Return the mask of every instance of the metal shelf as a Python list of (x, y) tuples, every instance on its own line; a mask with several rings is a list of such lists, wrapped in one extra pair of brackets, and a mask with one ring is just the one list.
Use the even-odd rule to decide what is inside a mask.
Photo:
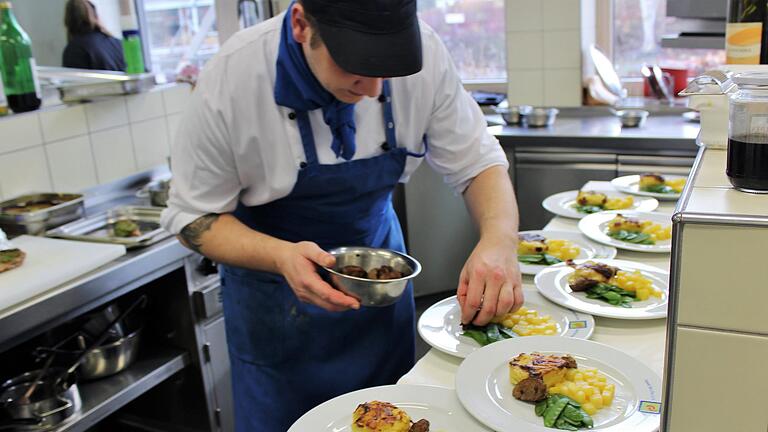
[(110, 377), (78, 385), (82, 401), (82, 409), (80, 413), (73, 416), (54, 430), (58, 432), (78, 432), (86, 430), (182, 369), (189, 364), (189, 355), (180, 349), (158, 348), (140, 355), (139, 360), (125, 371)]

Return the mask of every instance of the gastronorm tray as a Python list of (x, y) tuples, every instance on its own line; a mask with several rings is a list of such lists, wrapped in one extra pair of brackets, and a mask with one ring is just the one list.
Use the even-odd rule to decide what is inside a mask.
[(127, 74), (120, 72), (53, 67), (38, 67), (38, 72), (41, 79), (57, 88), (62, 102), (89, 100), (101, 97), (145, 92), (155, 87), (155, 75), (150, 73), (136, 74)]
[[(84, 213), (84, 197), (80, 194), (48, 193), (35, 193), (20, 196), (0, 203), (0, 227), (10, 235), (19, 235), (23, 234), (42, 235), (45, 231), (82, 217)], [(54, 204), (49, 207), (25, 212), (22, 207), (41, 203), (48, 204)]]
[[(120, 206), (91, 217), (75, 221), (46, 232), (47, 236), (52, 237), (88, 241), (121, 244), (129, 248), (146, 246), (157, 242), (171, 235), (160, 226), (160, 215), (163, 209), (154, 207)], [(115, 237), (112, 228), (117, 221), (127, 219), (134, 221), (139, 227), (141, 235), (133, 237)]]

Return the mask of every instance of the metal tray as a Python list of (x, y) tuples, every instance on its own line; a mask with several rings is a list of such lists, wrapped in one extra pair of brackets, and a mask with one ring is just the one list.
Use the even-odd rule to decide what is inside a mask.
[[(68, 239), (108, 243), (121, 244), (129, 248), (148, 246), (170, 236), (171, 235), (160, 226), (160, 215), (163, 209), (154, 207), (121, 206), (88, 218), (78, 220), (46, 232), (46, 236)], [(135, 237), (114, 237), (112, 227), (118, 220), (130, 219), (137, 223), (142, 234)]]
[(38, 67), (39, 76), (59, 90), (61, 101), (66, 102), (88, 100), (100, 97), (120, 95), (144, 92), (149, 90), (155, 86), (155, 75), (150, 73), (136, 74), (127, 74), (119, 72), (53, 67)]
[[(25, 195), (0, 203), (0, 227), (10, 235), (30, 234), (35, 235), (43, 235), (45, 231), (82, 217), (84, 213), (84, 197), (80, 194), (37, 193)], [(43, 209), (21, 213), (11, 213), (11, 209), (26, 204), (42, 202), (50, 202), (55, 200), (61, 203)]]

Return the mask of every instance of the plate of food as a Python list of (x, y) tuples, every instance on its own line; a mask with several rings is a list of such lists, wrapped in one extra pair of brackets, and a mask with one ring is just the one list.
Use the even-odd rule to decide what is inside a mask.
[(527, 337), (536, 335), (569, 337), (586, 339), (590, 338), (594, 330), (595, 324), (592, 316), (561, 307), (549, 301), (532, 288), (524, 288), (525, 304), (518, 311), (497, 317), (487, 326), (479, 327), (472, 325), (462, 327), (460, 306), (455, 295), (435, 303), (420, 316), (417, 327), (420, 336), (431, 346), (447, 354), (463, 358), (485, 345), (514, 337)]
[(590, 214), (613, 210), (640, 211), (649, 212), (655, 210), (659, 204), (655, 198), (647, 197), (635, 197), (620, 192), (612, 191), (572, 190), (548, 196), (541, 204), (548, 211), (557, 215), (569, 218), (580, 219)]
[(26, 258), (26, 253), (13, 245), (8, 239), (4, 231), (0, 228), (0, 273), (12, 270), (21, 266)]
[(544, 297), (566, 308), (593, 315), (622, 319), (656, 319), (666, 317), (667, 311), (669, 287), (669, 273), (656, 267), (630, 261), (618, 260), (581, 260), (573, 262), (563, 263), (548, 268), (537, 275), (535, 279), (536, 287)]
[(635, 195), (652, 197), (663, 200), (678, 200), (687, 181), (687, 177), (676, 175), (664, 175), (656, 173), (646, 173), (638, 175), (629, 175), (615, 178), (610, 183), (619, 191)]
[(578, 227), (581, 232), (594, 241), (621, 249), (643, 252), (660, 253), (669, 253), (671, 249), (672, 226), (671, 215), (662, 213), (613, 211), (594, 214), (588, 216), (579, 221)]
[(466, 358), (459, 367), (456, 377), (456, 392), (463, 406), (477, 419), (493, 430), (506, 431), (546, 432), (554, 429), (567, 430), (583, 430), (649, 432), (657, 430), (660, 424), (661, 398), (661, 378), (647, 366), (629, 355), (614, 348), (587, 340), (564, 338), (531, 337), (511, 339), (485, 347)]
[(473, 418), (460, 404), (453, 389), (435, 386), (400, 384), (363, 389), (342, 395), (321, 404), (306, 413), (293, 424), (287, 432), (381, 432), (385, 431), (398, 432), (491, 432)]
[(607, 258), (614, 258), (617, 252), (615, 248), (596, 243), (584, 237), (581, 233), (569, 231), (547, 231), (538, 230), (520, 232), (518, 236), (518, 263), (522, 274), (534, 275), (548, 266), (572, 259)]

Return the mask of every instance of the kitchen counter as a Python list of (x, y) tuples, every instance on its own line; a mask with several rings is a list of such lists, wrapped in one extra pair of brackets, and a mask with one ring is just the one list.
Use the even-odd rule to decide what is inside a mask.
[(500, 115), (488, 115), (489, 132), (498, 138), (503, 147), (525, 148), (536, 149), (540, 151), (556, 151), (575, 148), (614, 152), (619, 150), (626, 154), (648, 154), (649, 151), (656, 155), (679, 155), (692, 156), (696, 154), (697, 148), (695, 142), (700, 128), (700, 124), (687, 121), (679, 114), (669, 113), (650, 114), (643, 128), (622, 128), (619, 119), (603, 109), (582, 108), (578, 109), (562, 109), (553, 126), (545, 128), (533, 128), (504, 125)]
[[(666, 337), (666, 319), (634, 321), (595, 317), (595, 330), (591, 340), (614, 347), (640, 360), (661, 376), (664, 364), (664, 349)], [(455, 375), (463, 359), (445, 354), (433, 348), (419, 360), (412, 370), (400, 379), (398, 383), (437, 385), (453, 388)], [(635, 261), (661, 268), (665, 270), (669, 269), (670, 255), (627, 251), (619, 249), (616, 259)], [(545, 226), (544, 230), (578, 231), (576, 220), (557, 216)], [(674, 201), (661, 201), (658, 211), (671, 214), (674, 209)], [(608, 182), (589, 182), (589, 189), (595, 190), (613, 187)], [(523, 288), (536, 290), (532, 276), (523, 276)]]

